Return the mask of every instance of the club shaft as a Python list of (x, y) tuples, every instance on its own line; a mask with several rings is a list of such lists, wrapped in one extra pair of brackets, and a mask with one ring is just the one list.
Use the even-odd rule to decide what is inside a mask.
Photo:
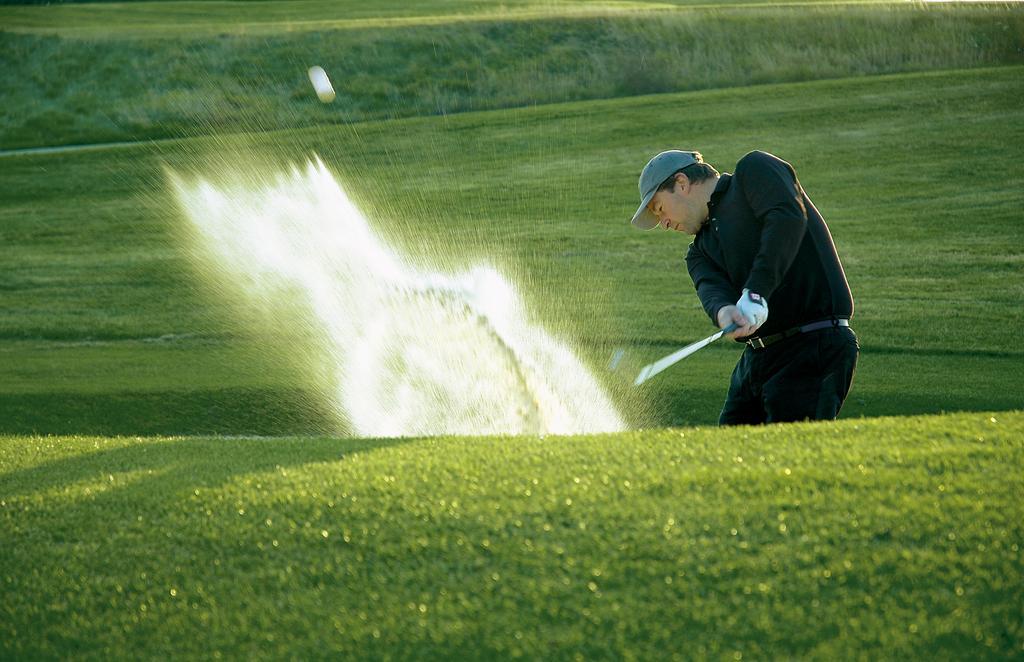
[(736, 329), (737, 325), (733, 323), (708, 337), (684, 347), (644, 367), (635, 380), (634, 385), (639, 385), (671, 366), (696, 352)]

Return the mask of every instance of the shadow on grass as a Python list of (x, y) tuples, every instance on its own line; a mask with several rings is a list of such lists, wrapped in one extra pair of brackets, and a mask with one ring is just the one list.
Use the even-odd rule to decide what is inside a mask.
[[(263, 436), (314, 435), (346, 436), (351, 433), (315, 392), (299, 389), (235, 389), (214, 390), (80, 393), (72, 392), (0, 394), (0, 434), (27, 435), (171, 436), (176, 435), (259, 435)], [(863, 349), (852, 391), (841, 413), (842, 418), (930, 414), (959, 411), (1018, 410), (1024, 403), (1015, 382), (1017, 354), (907, 351), (870, 347)], [(720, 345), (703, 350), (700, 355), (659, 375), (656, 381), (641, 387), (645, 413), (633, 424), (639, 427), (673, 427), (716, 424), (728, 389), (729, 376), (738, 354), (736, 346)], [(621, 369), (617, 379), (630, 379), (634, 373)], [(631, 383), (619, 392), (635, 394)], [(673, 347), (664, 346), (658, 352), (669, 352)], [(637, 364), (656, 357), (645, 355)]]
[[(216, 438), (157, 439), (133, 441), (105, 440), (106, 444), (126, 444), (111, 448), (92, 450), (0, 475), (0, 495), (8, 499), (42, 493), (83, 482), (102, 481), (116, 474), (145, 474), (146, 479), (115, 483), (114, 493), (137, 491), (141, 499), (180, 490), (219, 486), (230, 480), (233, 476), (317, 463), (342, 462), (353, 454), (376, 450), (414, 441), (414, 438), (386, 439), (342, 439), (310, 438), (250, 439)], [(11, 444), (35, 442), (29, 440), (9, 440)]]
[(81, 393), (0, 394), (0, 434), (104, 435), (213, 435), (217, 434), (270, 436), (324, 434), (343, 435), (347, 432), (315, 394), (300, 390), (274, 389), (226, 389), (213, 391), (122, 392), (89, 394)]
[[(917, 392), (906, 391), (897, 397), (876, 391), (869, 387), (859, 389), (856, 382), (841, 411), (839, 419), (866, 417), (927, 415), (960, 412), (1015, 411), (1024, 407), (1024, 402), (1019, 394), (1006, 392), (997, 394), (988, 389), (971, 396), (944, 391), (938, 388), (921, 388)], [(655, 427), (681, 427), (697, 425), (716, 425), (727, 391), (728, 383), (723, 383), (720, 388), (691, 388), (662, 391), (652, 395), (652, 408)]]

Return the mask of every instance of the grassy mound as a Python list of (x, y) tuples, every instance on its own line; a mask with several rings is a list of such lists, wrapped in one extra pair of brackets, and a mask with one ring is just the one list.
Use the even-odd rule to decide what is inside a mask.
[[(563, 101), (888, 73), (991, 66), (1024, 63), (1024, 13), (1019, 6), (960, 7), (915, 5), (730, 8), (575, 16), (572, 7), (552, 4), (541, 18), (513, 19), (487, 12), (476, 20), (377, 27), (360, 24), (296, 32), (272, 10), (301, 11), (299, 3), (229, 3), (227, 4), (183, 14), (179, 3), (140, 3), (134, 12), (129, 5), (0, 8), (0, 25), (23, 32), (0, 32), (0, 85), (5, 91), (0, 117), (0, 148), (146, 139), (252, 129), (279, 129), (377, 119), (526, 106)], [(331, 106), (318, 103), (304, 74), (312, 63), (324, 66), (333, 80), (339, 97)], [(267, 33), (227, 32), (256, 16), (266, 21)], [(206, 35), (191, 20), (204, 20), (214, 31)], [(328, 8), (307, 8), (311, 15), (332, 14)]]
[(871, 659), (1014, 657), (1024, 653), (1020, 609), (1024, 596), (1021, 547), (1024, 543), (1024, 414), (1018, 412), (722, 429), (677, 429), (591, 437), (537, 438), (447, 438), (398, 440), (0, 437), (0, 652), (5, 657), (409, 657), (675, 658), (712, 657)]

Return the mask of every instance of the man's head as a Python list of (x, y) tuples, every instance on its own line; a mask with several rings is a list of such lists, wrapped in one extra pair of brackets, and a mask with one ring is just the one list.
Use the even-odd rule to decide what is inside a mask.
[(708, 181), (718, 177), (718, 172), (711, 166), (703, 162), (701, 154), (695, 151), (668, 150), (659, 154), (650, 160), (641, 173), (639, 183), (641, 203), (633, 217), (632, 224), (641, 229), (652, 229), (657, 225), (695, 235), (707, 218), (707, 204), (713, 188)]

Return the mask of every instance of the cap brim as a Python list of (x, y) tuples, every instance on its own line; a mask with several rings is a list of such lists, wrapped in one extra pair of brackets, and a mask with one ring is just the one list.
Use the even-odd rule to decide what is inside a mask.
[(645, 196), (633, 217), (631, 222), (634, 227), (644, 230), (649, 230), (658, 226), (658, 219), (652, 214), (648, 208), (649, 203), (656, 193), (656, 188)]

